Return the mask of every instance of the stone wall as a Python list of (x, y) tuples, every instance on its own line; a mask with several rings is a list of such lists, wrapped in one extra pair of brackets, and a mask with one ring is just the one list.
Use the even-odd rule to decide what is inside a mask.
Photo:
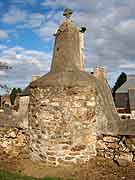
[(97, 138), (96, 148), (97, 152), (97, 156), (102, 156), (102, 157), (111, 159), (118, 163), (118, 164), (122, 166), (126, 166), (128, 163), (133, 161), (134, 159), (135, 161), (135, 136), (134, 136), (121, 135), (117, 136), (101, 135), (98, 137)]
[(66, 164), (71, 163), (81, 162), (85, 162), (92, 156), (96, 155), (95, 143), (96, 145), (96, 136), (95, 132), (96, 126), (95, 112), (96, 102), (96, 92), (94, 88), (84, 87), (76, 87), (70, 88), (58, 87), (47, 87), (43, 89), (37, 88), (31, 89), (30, 104), (29, 122), (30, 126), (30, 156), (32, 160), (37, 161), (47, 162), (49, 164), (56, 165), (64, 163)]
[(4, 127), (0, 127), (0, 160), (16, 158), (16, 159), (21, 158), (27, 158), (29, 157), (28, 152), (28, 145), (27, 141), (28, 141), (27, 131), (22, 129), (14, 128)]

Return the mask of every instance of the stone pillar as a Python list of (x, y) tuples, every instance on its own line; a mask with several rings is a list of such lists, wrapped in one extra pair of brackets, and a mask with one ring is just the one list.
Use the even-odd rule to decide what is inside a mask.
[(98, 79), (102, 81), (106, 80), (106, 74), (104, 68), (98, 67), (96, 67), (94, 71), (94, 76)]
[(84, 69), (84, 61), (83, 57), (84, 43), (84, 37), (83, 39), (84, 34), (82, 34), (86, 31), (82, 32), (81, 32), (80, 28), (77, 27), (70, 19), (66, 19), (60, 26), (57, 31), (55, 35), (55, 43), (54, 47), (53, 58), (51, 67), (51, 71), (53, 72), (57, 72), (62, 71), (60, 72), (67, 71), (74, 71), (79, 70), (83, 71)]
[(29, 96), (20, 96), (19, 99), (19, 108), (17, 112), (15, 111), (13, 111), (13, 114), (16, 119), (16, 121), (18, 121), (19, 126), (24, 129), (27, 129), (28, 127), (28, 117), (29, 107), (28, 109), (29, 105)]
[(19, 106), (19, 110), (20, 122), (20, 126), (23, 128), (28, 128), (28, 114), (29, 108), (28, 110), (29, 102), (29, 96), (22, 96), (20, 97)]

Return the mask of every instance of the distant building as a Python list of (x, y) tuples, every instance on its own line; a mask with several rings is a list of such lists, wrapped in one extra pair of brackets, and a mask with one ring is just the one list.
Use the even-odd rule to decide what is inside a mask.
[(135, 91), (135, 75), (128, 75), (127, 77), (127, 81), (116, 91), (115, 98), (115, 103), (117, 108), (119, 112), (122, 112), (131, 113), (132, 117), (134, 117), (135, 118)]

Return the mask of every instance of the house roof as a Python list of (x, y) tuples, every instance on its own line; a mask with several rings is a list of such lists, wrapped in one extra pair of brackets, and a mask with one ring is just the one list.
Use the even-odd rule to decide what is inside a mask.
[(118, 89), (117, 89), (116, 93), (128, 93), (129, 88), (130, 89), (134, 89), (135, 87), (135, 75), (128, 75), (127, 77), (127, 81)]

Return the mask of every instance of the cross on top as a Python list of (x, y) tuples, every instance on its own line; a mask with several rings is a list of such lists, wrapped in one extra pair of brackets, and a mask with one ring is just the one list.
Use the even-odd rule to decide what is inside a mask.
[(71, 9), (67, 8), (64, 10), (63, 16), (65, 16), (68, 20), (70, 18), (73, 13), (73, 11)]

